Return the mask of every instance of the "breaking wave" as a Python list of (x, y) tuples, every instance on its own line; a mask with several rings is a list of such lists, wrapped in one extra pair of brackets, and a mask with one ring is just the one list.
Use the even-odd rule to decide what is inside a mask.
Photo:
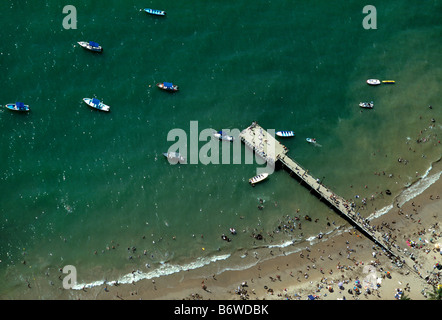
[(194, 261), (184, 265), (177, 265), (166, 263), (163, 264), (157, 268), (149, 272), (145, 272), (138, 270), (120, 277), (118, 280), (108, 281), (99, 280), (88, 283), (83, 283), (77, 284), (71, 288), (73, 289), (78, 290), (85, 288), (90, 288), (104, 284), (112, 286), (118, 284), (128, 284), (142, 280), (147, 279), (151, 279), (173, 274), (182, 271), (197, 269), (205, 266), (216, 261), (225, 260), (229, 258), (230, 254), (216, 256), (203, 258), (199, 258)]
[[(442, 170), (433, 174), (430, 174), (433, 168), (431, 165), (429, 168), (421, 178), (403, 190), (396, 198), (397, 203), (401, 206), (423, 193), (427, 189), (434, 183), (439, 179), (442, 174)], [(393, 207), (393, 203), (379, 210), (370, 215), (368, 218), (370, 220), (378, 218), (389, 212)]]

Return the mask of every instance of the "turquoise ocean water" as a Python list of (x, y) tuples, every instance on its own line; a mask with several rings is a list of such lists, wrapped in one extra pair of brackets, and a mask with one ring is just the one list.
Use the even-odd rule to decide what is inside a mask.
[[(190, 135), (190, 121), (198, 121), (198, 129), (244, 129), (255, 120), (266, 129), (294, 130), (297, 136), (283, 141), (292, 157), (337, 193), (360, 204), (362, 198), (376, 197), (360, 210), (365, 216), (390, 205), (394, 196), (421, 177), (441, 155), (441, 120), (442, 44), (441, 1), (375, 1), (370, 3), (377, 8), (377, 30), (365, 30), (362, 25), (364, 2), (358, 1), (194, 1), (190, 3), (151, 1), (17, 1), (1, 1), (0, 82), (0, 105), (22, 100), (32, 108), (30, 114), (15, 114), (1, 107), (0, 115), (0, 298), (55, 298), (59, 295), (60, 269), (69, 264), (77, 268), (79, 286), (123, 279), (135, 269), (141, 279), (212, 264), (217, 271), (246, 267), (245, 253), (262, 246), (283, 246), (294, 241), (291, 251), (303, 247), (319, 232), (331, 232), (339, 226), (349, 225), (282, 170), (271, 175), (267, 181), (253, 188), (247, 182), (260, 164), (214, 164), (170, 165), (162, 155), (175, 142), (166, 140), (170, 130), (181, 129)], [(64, 5), (73, 5), (77, 10), (77, 30), (63, 29)], [(97, 97), (112, 107), (110, 114), (92, 110), (81, 101), (83, 97)], [(77, 41), (97, 41), (105, 48), (102, 54), (91, 53), (78, 46)], [(156, 88), (155, 83), (169, 80), (181, 86), (179, 93), (169, 94)], [(396, 85), (368, 86), (365, 81), (370, 78), (393, 79)], [(146, 7), (165, 10), (168, 16), (159, 19), (139, 11)], [(220, 239), (231, 226), (239, 232), (228, 243)], [(302, 230), (293, 218), (307, 214), (318, 222), (302, 221)], [(374, 101), (375, 109), (360, 111), (359, 101)], [(322, 147), (315, 147), (304, 142), (306, 137), (315, 137)], [(253, 240), (253, 232), (264, 234), (264, 241)], [(295, 223), (293, 230), (277, 227)], [(392, 196), (381, 195), (387, 188), (393, 192)], [(243, 160), (249, 150), (242, 146)], [(225, 143), (220, 143), (221, 149), (231, 147)], [(261, 198), (264, 208), (258, 211)]]

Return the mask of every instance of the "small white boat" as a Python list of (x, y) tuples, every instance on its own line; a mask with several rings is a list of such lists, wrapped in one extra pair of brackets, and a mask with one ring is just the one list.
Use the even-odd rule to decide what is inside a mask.
[(186, 161), (186, 160), (180, 153), (176, 152), (170, 152), (168, 153), (163, 153), (163, 157), (164, 156), (168, 159), (169, 163), (173, 163), (175, 164), (179, 162), (180, 163), (185, 163)]
[(88, 105), (93, 108), (98, 110), (103, 111), (109, 112), (110, 110), (110, 106), (106, 105), (99, 100), (94, 98), (83, 98), (83, 101)]
[(249, 183), (251, 183), (253, 185), (264, 180), (268, 177), (269, 174), (267, 173), (262, 173), (264, 174), (260, 174), (254, 177), (249, 179)]
[(279, 131), (275, 133), (277, 134), (275, 135), (282, 137), (293, 137), (295, 135), (294, 131)]
[(373, 101), (370, 102), (360, 102), (359, 105), (362, 109), (363, 108), (372, 109), (374, 105)]
[(215, 132), (213, 133), (214, 137), (218, 138), (220, 140), (233, 142), (234, 141), (234, 137), (232, 136), (230, 136), (226, 134), (221, 131), (217, 132)]
[(377, 79), (368, 79), (367, 82), (369, 85), (374, 85), (372, 86), (379, 85), (381, 84), (381, 81)]
[(88, 42), (82, 41), (78, 42), (77, 42), (80, 46), (88, 50), (95, 52), (102, 52), (103, 50), (103, 49), (98, 43), (91, 41)]
[(310, 143), (316, 144), (317, 142), (315, 138), (306, 138), (306, 140), (309, 144)]

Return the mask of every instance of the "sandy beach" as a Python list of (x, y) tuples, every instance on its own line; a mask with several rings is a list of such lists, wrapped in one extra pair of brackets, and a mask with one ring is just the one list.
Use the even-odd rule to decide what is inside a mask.
[[(434, 267), (442, 262), (442, 255), (437, 247), (442, 241), (440, 237), (440, 214), (442, 190), (442, 182), (440, 178), (422, 193), (400, 206), (396, 199), (391, 211), (371, 221), (371, 225), (378, 226), (384, 231), (388, 231), (399, 247), (413, 254), (415, 265), (399, 268), (370, 240), (351, 227), (332, 237), (324, 236), (319, 243), (309, 246), (299, 252), (285, 255), (284, 248), (265, 249), (268, 259), (257, 263), (252, 267), (238, 271), (226, 271), (208, 276), (203, 268), (179, 272), (168, 276), (121, 285), (99, 286), (82, 290), (70, 290), (62, 293), (62, 298), (76, 299), (121, 300), (133, 299), (150, 300), (282, 300), (290, 299), (305, 300), (311, 298), (326, 300), (394, 300), (403, 297), (415, 300), (424, 300), (428, 298), (428, 292), (433, 292), (433, 284), (440, 284), (440, 270)], [(429, 174), (440, 172), (442, 164), (439, 160)]]

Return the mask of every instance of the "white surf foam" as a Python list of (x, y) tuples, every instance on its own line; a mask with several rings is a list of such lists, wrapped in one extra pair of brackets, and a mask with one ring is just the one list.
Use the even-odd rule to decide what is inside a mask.
[(290, 240), (286, 241), (280, 244), (266, 246), (269, 248), (284, 248), (292, 245), (295, 244), (295, 240)]
[(429, 171), (427, 171), (423, 177), (406, 189), (399, 195), (398, 200), (400, 206), (401, 206), (412, 199), (421, 194), (429, 187), (439, 179), (442, 173), (442, 172), (434, 173), (436, 174), (429, 175)]
[[(397, 198), (399, 206), (403, 205), (412, 199), (420, 195), (434, 183), (439, 179), (442, 174), (442, 171), (431, 175), (430, 174), (432, 167), (431, 165), (430, 167), (420, 179), (401, 192)], [(373, 219), (378, 218), (387, 213), (393, 208), (393, 204), (391, 204), (375, 212), (368, 217), (369, 221)]]
[(177, 265), (166, 263), (163, 264), (159, 267), (153, 270), (148, 272), (144, 272), (140, 270), (127, 274), (121, 277), (117, 280), (109, 281), (100, 280), (87, 283), (80, 283), (73, 286), (73, 289), (78, 290), (85, 288), (91, 288), (96, 286), (100, 286), (104, 284), (113, 286), (117, 284), (128, 284), (142, 280), (147, 279), (151, 279), (184, 271), (196, 269), (200, 268), (214, 262), (227, 259), (230, 257), (230, 253), (225, 255), (221, 255), (210, 257), (205, 257), (199, 258), (194, 261), (184, 265)]
[(374, 219), (378, 218), (389, 212), (393, 207), (393, 205), (391, 204), (381, 209), (376, 211), (370, 215), (367, 219), (371, 220)]

